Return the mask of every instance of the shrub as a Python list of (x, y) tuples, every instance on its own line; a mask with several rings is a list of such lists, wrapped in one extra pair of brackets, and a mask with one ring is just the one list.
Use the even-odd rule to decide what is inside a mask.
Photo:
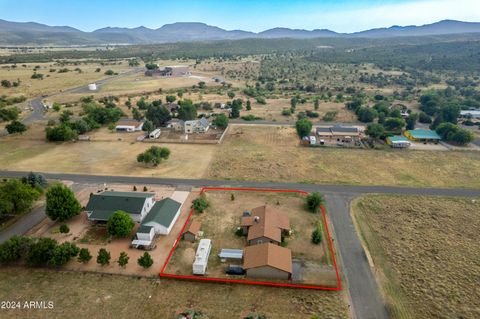
[(319, 211), (320, 207), (320, 206), (324, 204), (324, 200), (323, 196), (319, 193), (317, 192), (313, 192), (315, 193), (310, 193), (306, 198), (306, 204), (309, 211), (313, 213), (317, 213)]
[(78, 259), (78, 261), (85, 264), (89, 262), (91, 260), (92, 256), (89, 251), (88, 248), (81, 248), (79, 252)]
[(22, 133), (26, 131), (27, 129), (26, 125), (25, 125), (19, 121), (15, 120), (13, 121), (5, 127), (8, 133), (11, 134), (18, 133)]
[(316, 244), (316, 245), (320, 244), (322, 240), (322, 235), (321, 230), (318, 226), (317, 228), (315, 228), (311, 235), (311, 239), (312, 243)]
[(18, 236), (15, 235), (0, 245), (0, 263), (5, 264), (15, 262), (19, 260), (25, 256), (28, 252), (32, 244), (32, 240), (28, 237)]
[(48, 263), (53, 266), (57, 266), (57, 267), (65, 265), (72, 258), (78, 255), (78, 254), (80, 250), (74, 243), (67, 242), (61, 243), (63, 244), (58, 245), (54, 248), (52, 256)]
[(142, 162), (146, 164), (153, 164), (153, 166), (158, 166), (162, 160), (163, 159), (167, 160), (170, 154), (170, 150), (167, 148), (155, 146), (152, 146), (144, 152), (139, 154), (137, 157), (137, 162)]
[(103, 266), (108, 265), (110, 262), (111, 257), (110, 252), (108, 252), (105, 248), (101, 248), (98, 253), (97, 258), (97, 263)]
[(62, 224), (59, 228), (60, 233), (67, 234), (65, 233), (69, 233), (70, 229), (69, 229), (68, 225), (64, 224)]
[(129, 259), (129, 257), (126, 252), (121, 252), (119, 258), (117, 262), (118, 262), (119, 266), (120, 266), (124, 268), (128, 263)]
[(195, 212), (199, 213), (203, 213), (210, 205), (210, 204), (205, 195), (206, 194), (202, 194), (201, 196), (193, 200), (191, 208), (194, 209)]
[(137, 261), (140, 266), (146, 269), (147, 268), (151, 267), (153, 264), (153, 260), (151, 256), (148, 252), (144, 252), (144, 253)]

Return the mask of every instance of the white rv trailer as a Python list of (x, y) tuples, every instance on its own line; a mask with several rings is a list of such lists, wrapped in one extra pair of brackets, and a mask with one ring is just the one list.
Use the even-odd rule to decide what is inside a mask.
[(161, 133), (161, 129), (158, 128), (156, 129), (151, 132), (150, 131), (149, 138), (151, 139), (155, 139), (159, 137)]
[(195, 260), (193, 264), (193, 268), (192, 270), (194, 275), (204, 275), (206, 272), (209, 257), (211, 249), (211, 240), (209, 239), (201, 239), (198, 246), (195, 257)]

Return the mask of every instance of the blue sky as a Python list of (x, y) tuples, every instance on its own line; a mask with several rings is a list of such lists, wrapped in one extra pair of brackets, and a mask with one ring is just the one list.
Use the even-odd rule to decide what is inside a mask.
[(480, 21), (480, 0), (362, 0), (289, 0), (224, 0), (220, 1), (208, 0), (172, 0), (168, 1), (162, 0), (44, 0), (0, 0), (0, 19), (23, 22), (32, 21), (53, 25), (68, 25), (86, 31), (90, 31), (107, 26), (136, 27), (141, 25), (151, 28), (158, 28), (167, 23), (180, 22), (202, 22), (230, 30), (239, 29), (258, 32), (273, 27), (284, 27), (306, 29), (329, 29), (340, 32), (350, 32), (379, 27), (395, 25), (404, 25), (432, 23), (444, 19), (453, 19), (467, 21)]

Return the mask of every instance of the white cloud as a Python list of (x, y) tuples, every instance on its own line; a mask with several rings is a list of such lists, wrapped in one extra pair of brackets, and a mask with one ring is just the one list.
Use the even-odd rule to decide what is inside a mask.
[(342, 9), (335, 11), (314, 13), (307, 15), (298, 14), (298, 16), (291, 17), (290, 22), (298, 21), (298, 27), (311, 29), (318, 28), (327, 28), (339, 32), (351, 32), (380, 27), (388, 27), (394, 25), (419, 25), (431, 23), (446, 19), (480, 22), (480, 0), (428, 0), (426, 1), (421, 1), (392, 4), (378, 5), (367, 8), (355, 9)]

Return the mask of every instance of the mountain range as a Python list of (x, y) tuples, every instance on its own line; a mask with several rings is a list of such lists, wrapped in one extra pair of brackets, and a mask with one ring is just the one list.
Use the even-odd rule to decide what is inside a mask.
[(379, 28), (351, 33), (339, 33), (326, 29), (305, 30), (301, 29), (275, 28), (256, 33), (242, 30), (226, 30), (218, 27), (196, 22), (179, 22), (171, 24), (166, 24), (157, 29), (152, 29), (141, 26), (136, 28), (107, 27), (90, 32), (86, 32), (67, 26), (53, 26), (32, 22), (12, 22), (0, 19), (0, 45), (7, 45), (89, 45), (112, 44), (145, 44), (177, 42), (221, 40), (234, 40), (250, 38), (288, 38), (303, 39), (327, 37), (348, 37), (381, 38), (411, 36), (424, 36), (472, 33), (480, 33), (480, 22), (467, 22), (451, 20), (443, 20), (435, 23), (418, 26), (393, 26), (386, 28)]

